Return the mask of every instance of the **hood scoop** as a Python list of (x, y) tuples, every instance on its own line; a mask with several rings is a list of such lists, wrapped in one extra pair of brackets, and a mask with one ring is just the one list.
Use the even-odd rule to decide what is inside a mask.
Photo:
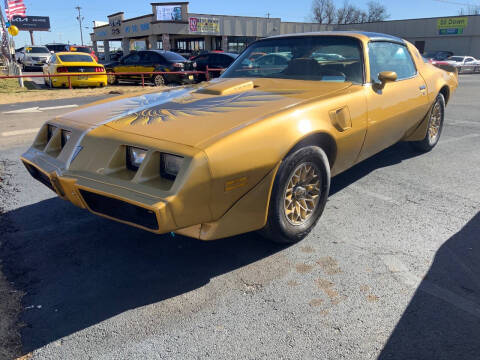
[(230, 95), (248, 91), (253, 89), (255, 87), (253, 81), (249, 80), (237, 79), (222, 79), (209, 84), (195, 92), (202, 94), (215, 95)]

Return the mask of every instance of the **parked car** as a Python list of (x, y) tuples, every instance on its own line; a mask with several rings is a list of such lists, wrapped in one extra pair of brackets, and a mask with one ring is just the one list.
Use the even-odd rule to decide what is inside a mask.
[(15, 61), (19, 62), (20, 56), (22, 56), (24, 49), (24, 47), (19, 48), (15, 49), (15, 53), (14, 57)]
[(435, 60), (436, 60), (440, 61), (445, 60), (449, 57), (454, 55), (454, 53), (450, 51), (447, 51), (441, 50), (439, 51), (433, 51), (425, 52), (423, 55), (424, 58), (430, 61)]
[(97, 62), (98, 62), (98, 58), (97, 56), (91, 47), (87, 46), (79, 45), (70, 45), (68, 51), (77, 52), (87, 53), (91, 55), (95, 60)]
[[(396, 37), (374, 33), (352, 31), (285, 35), (262, 39), (251, 44), (220, 77), (204, 85), (174, 89), (133, 97), (116, 98), (57, 117), (43, 125), (31, 147), (21, 158), (31, 175), (74, 204), (101, 216), (157, 233), (173, 232), (205, 240), (215, 239), (257, 230), (273, 241), (284, 243), (297, 242), (306, 236), (319, 220), (327, 201), (331, 178), (399, 141), (409, 141), (417, 151), (426, 152), (434, 149), (442, 133), (445, 108), (458, 85), (457, 72), (449, 73), (424, 62), (413, 44)], [(290, 60), (272, 73), (272, 65), (251, 67), (250, 55), (254, 52), (274, 53), (278, 49), (290, 53)], [(315, 52), (336, 53), (346, 59), (319, 61), (311, 55)], [(71, 135), (62, 146), (60, 140), (65, 133)]]
[(194, 75), (183, 72), (193, 70), (193, 63), (180, 55), (170, 51), (154, 50), (145, 50), (132, 53), (124, 57), (118, 62), (109, 63), (105, 65), (108, 75), (109, 84), (116, 84), (120, 81), (138, 82), (141, 81), (141, 75), (135, 74), (116, 74), (119, 73), (128, 73), (151, 72), (157, 71), (160, 72), (179, 72), (181, 73), (169, 74), (145, 75), (145, 81), (149, 81), (158, 86), (173, 83), (182, 84), (194, 82)]
[[(212, 69), (226, 69), (238, 56), (237, 54), (213, 52), (202, 54), (192, 58), (191, 60), (196, 64), (195, 66), (196, 70), (201, 71), (206, 71), (207, 67)], [(221, 71), (210, 71), (209, 74), (210, 78), (220, 77)], [(205, 81), (207, 77), (203, 74), (198, 74), (196, 77), (197, 81)]]
[(51, 55), (49, 50), (44, 46), (27, 46), (17, 53), (16, 53), (15, 57), (22, 66), (22, 70), (26, 70), (30, 68), (34, 68), (43, 67)]
[(50, 51), (54, 53), (61, 52), (69, 51), (69, 45), (67, 44), (58, 43), (54, 43), (52, 44), (47, 44), (45, 45), (49, 50)]
[[(72, 87), (103, 87), (107, 85), (107, 78), (105, 69), (103, 65), (97, 63), (93, 57), (89, 54), (78, 52), (59, 52), (51, 56), (47, 63), (43, 68), (43, 75), (59, 75), (69, 73), (89, 73), (84, 75), (80, 74), (77, 76), (71, 76), (70, 80)], [(69, 81), (67, 76), (60, 76), (58, 77), (44, 77), (44, 82), (47, 87), (68, 87)]]
[(449, 64), (454, 66), (457, 67), (459, 73), (474, 72), (480, 72), (480, 60), (475, 59), (474, 57), (468, 56), (452, 56), (443, 61)]

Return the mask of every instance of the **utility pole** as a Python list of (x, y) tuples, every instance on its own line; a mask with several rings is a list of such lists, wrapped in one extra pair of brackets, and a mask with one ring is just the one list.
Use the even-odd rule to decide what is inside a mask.
[(81, 8), (80, 6), (76, 6), (75, 8), (78, 12), (78, 16), (76, 17), (79, 22), (80, 31), (81, 39), (81, 45), (84, 45), (83, 38), (82, 22), (84, 19), (84, 18), (81, 14)]

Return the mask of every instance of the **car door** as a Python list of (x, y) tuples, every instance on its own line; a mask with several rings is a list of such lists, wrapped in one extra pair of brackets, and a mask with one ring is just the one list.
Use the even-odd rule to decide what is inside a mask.
[[(223, 69), (227, 67), (225, 62), (224, 55), (220, 54), (210, 54), (210, 56), (209, 67), (213, 69)], [(219, 71), (213, 71), (209, 73), (211, 77), (219, 77), (221, 72)]]
[[(140, 55), (136, 52), (128, 55), (121, 60), (119, 65), (115, 66), (114, 70), (116, 74), (117, 73), (130, 73), (135, 72), (136, 68), (136, 67), (140, 62)], [(131, 75), (120, 75), (119, 78), (131, 78)]]
[(475, 67), (475, 59), (471, 57), (466, 57), (464, 60), (463, 71), (466, 72), (473, 72)]
[[(196, 70), (201, 71), (205, 71), (207, 64), (209, 64), (209, 57), (210, 58), (208, 54), (203, 54), (205, 55), (200, 55), (194, 58), (193, 61), (197, 64), (196, 69)], [(209, 66), (211, 65), (207, 65)]]
[[(407, 47), (403, 44), (385, 41), (374, 41), (369, 43), (368, 51), (369, 55), (371, 86), (366, 87), (366, 93), (368, 112), (368, 129), (364, 145), (359, 160), (363, 160), (401, 140), (407, 131), (417, 125), (424, 117), (428, 111), (428, 101), (427, 90), (425, 82), (417, 70), (412, 57)], [(384, 71), (394, 71), (397, 75), (397, 80), (393, 82), (387, 82), (383, 88), (378, 87), (378, 74)]]
[[(153, 72), (155, 68), (155, 64), (159, 62), (159, 61), (156, 57), (154, 52), (146, 51), (142, 51), (139, 53), (140, 57), (140, 62), (136, 69), (137, 72)], [(149, 76), (151, 75), (146, 75)]]

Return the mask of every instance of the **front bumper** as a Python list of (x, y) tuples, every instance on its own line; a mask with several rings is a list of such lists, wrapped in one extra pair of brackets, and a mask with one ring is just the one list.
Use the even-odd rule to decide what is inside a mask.
[(46, 61), (38, 60), (24, 60), (23, 63), (24, 66), (29, 67), (43, 67), (46, 63)]
[(50, 162), (42, 155), (29, 150), (20, 158), (30, 174), (36, 179), (56, 193), (61, 198), (68, 201), (77, 206), (88, 210), (97, 215), (134, 226), (155, 233), (164, 233), (172, 231), (178, 228), (165, 201), (140, 193), (120, 187), (83, 177), (74, 178), (67, 175), (61, 175), (62, 170)]
[(195, 81), (195, 76), (192, 74), (165, 74), (165, 79), (166, 77), (167, 82), (171, 83), (186, 84), (193, 84)]
[[(20, 158), (32, 176), (55, 192), (59, 197), (100, 216), (159, 234), (175, 232), (204, 240), (212, 240), (260, 229), (265, 225), (270, 193), (276, 169), (272, 170), (247, 190), (247, 178), (241, 186), (230, 189), (224, 188), (224, 181), (231, 180), (230, 176), (224, 179), (213, 179), (206, 154), (201, 150), (188, 146), (147, 137), (139, 138), (130, 134), (105, 126), (92, 129), (86, 124), (82, 125), (63, 119), (61, 124), (52, 123), (57, 127), (50, 140), (46, 140), (46, 124), (40, 131), (30, 149)], [(158, 152), (181, 155), (185, 159), (175, 180), (169, 180), (159, 177), (160, 156)], [(125, 149), (127, 145), (149, 149), (144, 161), (138, 170), (134, 171), (125, 168)], [(63, 129), (71, 132), (71, 136), (64, 146), (59, 146)], [(219, 213), (218, 208), (224, 208), (225, 212)], [(215, 187), (218, 182), (220, 189)]]

